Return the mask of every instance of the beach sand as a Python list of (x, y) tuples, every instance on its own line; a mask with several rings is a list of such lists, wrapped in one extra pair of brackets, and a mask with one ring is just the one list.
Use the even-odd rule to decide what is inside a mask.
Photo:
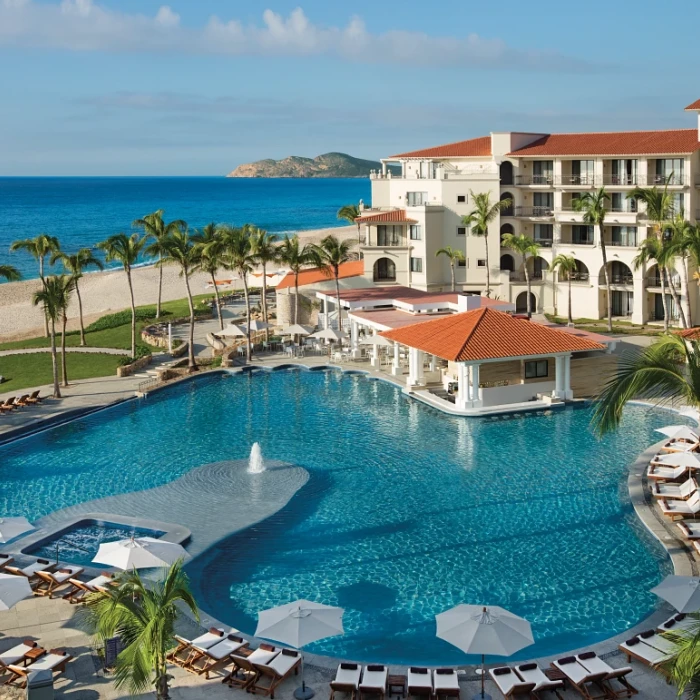
[[(39, 279), (12, 283), (0, 283), (0, 341), (18, 340), (43, 334), (43, 322), (40, 308), (32, 304), (32, 294), (40, 288)], [(86, 273), (79, 283), (83, 306), (85, 326), (106, 313), (118, 311), (129, 307), (129, 292), (125, 273), (121, 270)], [(152, 266), (134, 268), (132, 272), (135, 301), (137, 305), (156, 304), (159, 272)], [(162, 297), (165, 302), (186, 297), (184, 281), (179, 275), (178, 267), (164, 266), (163, 271), (163, 286)], [(298, 232), (299, 237), (306, 243), (316, 243), (330, 233), (342, 239), (356, 240), (357, 229), (353, 226)], [(210, 280), (207, 275), (197, 274), (191, 278), (191, 288), (194, 295), (213, 291), (205, 287)], [(74, 297), (69, 313), (68, 330), (78, 329), (77, 301)], [(217, 277), (225, 279), (229, 276), (223, 270)]]

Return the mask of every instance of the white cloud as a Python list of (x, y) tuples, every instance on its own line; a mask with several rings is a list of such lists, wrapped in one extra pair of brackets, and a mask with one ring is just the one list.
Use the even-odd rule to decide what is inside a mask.
[(17, 0), (0, 0), (0, 45), (84, 51), (187, 51), (200, 54), (241, 55), (324, 55), (362, 62), (406, 63), (420, 65), (454, 65), (504, 69), (571, 72), (595, 71), (599, 68), (585, 60), (545, 51), (515, 49), (499, 39), (486, 38), (473, 33), (460, 37), (438, 37), (419, 32), (392, 30), (381, 33), (370, 32), (361, 18), (353, 16), (345, 26), (322, 26), (312, 23), (301, 8), (295, 9), (286, 17), (268, 9), (263, 12), (262, 23), (246, 25), (236, 19), (224, 20), (214, 15), (202, 27), (186, 27), (181, 24), (180, 17), (170, 6), (164, 5), (152, 16), (114, 11), (93, 0), (61, 0), (60, 4)]

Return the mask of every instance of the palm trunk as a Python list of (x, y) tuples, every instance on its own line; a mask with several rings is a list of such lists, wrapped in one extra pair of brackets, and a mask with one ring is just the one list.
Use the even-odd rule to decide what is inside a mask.
[(136, 311), (130, 267), (126, 265), (125, 269), (127, 276), (129, 290), (132, 315), (131, 328), (131, 355), (132, 359), (135, 359), (136, 331)]
[[(266, 263), (264, 260), (262, 263), (263, 281), (262, 300), (262, 304), (263, 322), (267, 324), (268, 320), (267, 302), (266, 295), (267, 291), (266, 276)], [(269, 328), (265, 327), (265, 336), (266, 342), (269, 342)]]
[(66, 337), (67, 315), (64, 310), (62, 317), (61, 347), (61, 362), (62, 380), (62, 384), (64, 387), (68, 387), (67, 369), (66, 346)]
[(53, 378), (53, 394), (55, 398), (61, 398), (61, 394), (59, 386), (56, 345), (55, 330), (55, 321), (51, 319), (50, 335), (51, 341), (52, 376)]
[(568, 278), (568, 324), (573, 326), (572, 309), (572, 298), (571, 273), (569, 273)]
[(361, 224), (357, 223), (358, 239), (358, 259), (362, 259), (363, 255), (360, 249), (361, 243), (361, 232), (360, 225)]
[[(39, 276), (41, 281), (42, 287), (46, 288), (45, 287), (44, 268), (44, 260), (42, 255), (39, 259)], [(44, 318), (44, 337), (49, 337), (49, 321), (48, 316), (45, 309)]]
[(664, 312), (664, 331), (667, 332), (669, 328), (669, 314), (668, 301), (666, 291), (666, 283), (667, 279), (666, 270), (665, 266), (659, 265), (661, 277), (662, 300)]
[(249, 295), (247, 280), (247, 272), (242, 272), (241, 274), (243, 282), (246, 307), (246, 317), (247, 321), (246, 328), (246, 357), (248, 362), (250, 362), (252, 358), (251, 347), (251, 334), (250, 329), (251, 317), (251, 313)]
[(683, 276), (683, 283), (685, 291), (686, 313), (687, 328), (692, 328), (692, 314), (690, 302), (690, 293), (689, 278), (687, 264), (687, 258), (684, 257), (682, 266)]
[(294, 324), (297, 324), (298, 320), (298, 275), (299, 273), (297, 269), (295, 272), (295, 294), (294, 317)]
[(82, 302), (78, 284), (78, 280), (76, 277), (75, 284), (75, 289), (78, 301), (79, 311), (80, 340), (80, 346), (86, 346), (85, 334), (83, 318), (83, 313)]
[(488, 232), (484, 235), (486, 246), (485, 256), (486, 264), (486, 279), (487, 277), (486, 286), (486, 294), (485, 292), (486, 297), (490, 297), (490, 272), (489, 261), (488, 238)]
[(195, 316), (192, 296), (190, 288), (188, 271), (183, 266), (183, 274), (185, 282), (189, 309), (190, 313), (189, 341), (188, 354), (188, 370), (191, 372), (197, 371), (197, 367), (194, 354), (194, 334)]
[(157, 700), (169, 700), (169, 689), (167, 667), (167, 662), (163, 657), (157, 664), (155, 684), (156, 696)]
[[(162, 286), (163, 269), (161, 264), (159, 264), (159, 271), (158, 292), (157, 305), (156, 314), (156, 318), (160, 318), (161, 312)], [(159, 263), (162, 261), (162, 256), (163, 255), (159, 254)]]
[(222, 312), (219, 295), (214, 272), (211, 273), (212, 280), (214, 287), (216, 303), (220, 328), (223, 332), (224, 327), (222, 315)]
[(451, 271), (451, 290), (454, 294), (455, 290), (455, 270), (454, 261), (453, 259), (450, 263)]
[(339, 283), (339, 279), (338, 275), (339, 271), (336, 267), (334, 271), (335, 275), (336, 297), (337, 308), (338, 324), (338, 332), (342, 334), (342, 313), (340, 293)]
[(669, 286), (674, 302), (678, 310), (679, 315), (683, 328), (688, 328), (688, 324), (687, 324), (684, 311), (680, 301), (680, 297), (673, 281), (671, 273), (667, 273)]
[(528, 319), (531, 318), (532, 313), (531, 304), (531, 285), (528, 267), (527, 266), (527, 258), (525, 258), (524, 263), (524, 272), (526, 281), (527, 297), (527, 313)]
[(603, 235), (603, 226), (599, 224), (599, 238), (603, 262), (607, 299), (607, 309), (608, 331), (612, 333), (612, 303), (609, 271), (607, 264), (607, 253)]

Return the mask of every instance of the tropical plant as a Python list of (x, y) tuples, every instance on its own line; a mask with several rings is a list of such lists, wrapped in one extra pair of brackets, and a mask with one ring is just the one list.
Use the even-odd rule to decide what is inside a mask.
[(147, 240), (136, 233), (130, 235), (120, 233), (111, 236), (96, 246), (104, 252), (107, 262), (117, 261), (121, 264), (126, 274), (129, 290), (132, 316), (131, 323), (131, 357), (135, 357), (136, 349), (136, 311), (131, 273), (133, 265), (137, 263), (140, 254)]
[(593, 424), (601, 435), (618, 428), (624, 407), (630, 400), (643, 399), (659, 405), (682, 404), (696, 409), (700, 408), (700, 345), (698, 341), (685, 339), (675, 334), (668, 334), (661, 337), (653, 344), (638, 353), (631, 353), (621, 356), (616, 374), (607, 382), (599, 397), (593, 417)]
[(490, 224), (496, 220), (502, 211), (511, 207), (513, 202), (509, 198), (498, 201), (492, 204), (490, 200), (490, 194), (486, 192), (476, 194), (470, 190), (471, 200), (474, 206), (471, 212), (462, 218), (462, 223), (466, 226), (470, 228), (472, 235), (484, 238), (486, 253), (485, 257), (486, 267), (486, 285), (485, 296), (490, 297), (490, 271), (488, 237)]
[(326, 276), (334, 278), (335, 282), (337, 311), (338, 333), (342, 333), (342, 311), (339, 282), (340, 266), (352, 259), (351, 253), (351, 249), (355, 244), (348, 241), (341, 241), (336, 237), (331, 234), (322, 239), (319, 245), (313, 245), (312, 249), (312, 256), (315, 262), (321, 269)]
[[(10, 246), (10, 252), (23, 251), (28, 253), (38, 261), (39, 276), (43, 287), (44, 279), (44, 265), (46, 257), (56, 252), (60, 249), (58, 238), (42, 233), (34, 238), (18, 240), (13, 242)], [(49, 337), (49, 320), (46, 316), (44, 319), (44, 333), (45, 337)]]
[(223, 317), (218, 288), (216, 280), (216, 273), (224, 265), (223, 258), (223, 242), (218, 228), (216, 224), (212, 222), (193, 234), (190, 238), (197, 248), (200, 257), (199, 264), (199, 269), (204, 272), (210, 275), (214, 289), (218, 317), (220, 329), (224, 329)]
[(684, 324), (686, 328), (692, 327), (692, 312), (690, 302), (690, 285), (688, 269), (689, 264), (694, 265), (697, 271), (700, 259), (700, 227), (692, 224), (684, 218), (683, 214), (679, 213), (668, 224), (671, 233), (670, 250), (670, 256), (682, 258), (681, 270), (685, 299), (685, 313)]
[[(146, 239), (149, 241), (144, 248), (144, 254), (151, 257), (157, 257), (158, 261), (161, 260), (165, 251), (164, 247), (167, 239), (170, 234), (179, 229), (188, 227), (185, 221), (177, 220), (167, 223), (163, 220), (164, 210), (160, 209), (154, 212), (134, 221), (132, 226), (141, 228), (144, 232)], [(162, 277), (163, 273), (162, 266), (158, 265), (159, 278), (158, 281), (158, 294), (156, 310), (156, 318), (160, 318), (161, 312), (162, 286)]]
[(166, 238), (162, 240), (161, 257), (156, 264), (160, 266), (165, 265), (177, 265), (180, 269), (180, 276), (184, 279), (189, 309), (189, 336), (188, 359), (188, 369), (191, 373), (197, 370), (197, 366), (194, 353), (194, 334), (195, 316), (194, 305), (190, 285), (190, 275), (197, 270), (201, 260), (201, 250), (191, 238), (186, 227), (178, 227), (170, 231)]
[(314, 257), (312, 248), (308, 245), (301, 245), (300, 239), (296, 234), (290, 238), (287, 234), (279, 247), (279, 251), (280, 261), (289, 267), (294, 276), (295, 297), (293, 322), (295, 325), (298, 321), (299, 301), (298, 283), (299, 273), (304, 266), (314, 263)]
[(252, 359), (251, 336), (251, 309), (248, 282), (248, 275), (256, 264), (256, 259), (253, 253), (249, 228), (239, 228), (225, 227), (222, 232), (224, 243), (225, 258), (227, 267), (236, 271), (243, 282), (246, 311), (246, 356), (248, 361)]
[(50, 348), (52, 365), (53, 393), (54, 398), (61, 398), (59, 383), (56, 342), (56, 323), (60, 320), (62, 313), (62, 306), (65, 295), (64, 289), (65, 283), (60, 277), (53, 277), (44, 278), (41, 289), (33, 294), (33, 304), (37, 306), (41, 305), (50, 327)]
[(576, 259), (571, 255), (560, 253), (554, 258), (549, 266), (550, 271), (558, 270), (560, 275), (565, 275), (568, 282), (568, 325), (573, 326), (572, 309), (572, 276), (578, 269)]
[(607, 305), (606, 311), (608, 331), (612, 333), (612, 303), (610, 279), (610, 272), (608, 268), (606, 247), (604, 237), (604, 224), (607, 211), (607, 202), (611, 199), (603, 186), (597, 190), (583, 193), (572, 201), (574, 210), (583, 214), (583, 224), (598, 228), (598, 238), (601, 249), (606, 289)]
[(634, 257), (632, 262), (635, 270), (647, 265), (652, 261), (656, 263), (659, 271), (661, 290), (664, 312), (664, 330), (668, 332), (669, 322), (669, 317), (668, 298), (666, 293), (667, 279), (667, 272), (665, 264), (667, 257), (662, 241), (653, 235), (644, 240), (639, 246), (637, 255)]
[(668, 674), (670, 681), (674, 683), (678, 690), (678, 696), (692, 700), (700, 700), (700, 620), (694, 619), (687, 629), (675, 632), (671, 629), (663, 635), (675, 646), (671, 658), (661, 664), (662, 669)]
[[(673, 229), (673, 222), (670, 221), (661, 241), (662, 261), (666, 270), (667, 280), (668, 286), (674, 301), (674, 304), (680, 318), (683, 328), (688, 328), (685, 311), (681, 303), (680, 297), (673, 274), (676, 270), (676, 261), (679, 253), (678, 248), (674, 243), (673, 239), (675, 235), (683, 235), (680, 228), (676, 233)], [(685, 260), (683, 257), (683, 265), (685, 265)]]
[(502, 246), (510, 249), (523, 256), (523, 265), (526, 283), (527, 293), (527, 314), (529, 319), (532, 315), (531, 302), (532, 304), (531, 281), (528, 266), (528, 256), (535, 258), (539, 255), (540, 247), (532, 238), (525, 235), (516, 236), (515, 234), (508, 233), (503, 235), (501, 242)]
[(446, 246), (436, 251), (435, 255), (438, 257), (442, 255), (447, 257), (449, 261), (451, 274), (451, 292), (456, 292), (455, 277), (455, 267), (457, 263), (465, 261), (465, 253), (459, 249), (455, 249), (449, 246)]
[(78, 301), (79, 311), (80, 341), (81, 347), (86, 345), (83, 317), (83, 309), (78, 280), (83, 277), (83, 272), (89, 267), (94, 267), (100, 270), (104, 269), (103, 263), (95, 256), (90, 248), (83, 248), (74, 254), (68, 254), (60, 252), (54, 253), (51, 258), (51, 265), (54, 265), (57, 261), (61, 262), (65, 270), (74, 280), (74, 287)]
[(60, 275), (55, 278), (59, 281), (60, 285), (61, 296), (59, 302), (59, 307), (61, 318), (61, 370), (62, 386), (68, 387), (66, 345), (66, 336), (68, 316), (67, 316), (72, 294), (75, 288), (76, 280), (72, 275)]
[(165, 570), (161, 578), (153, 582), (141, 578), (137, 571), (123, 572), (115, 580), (115, 584), (104, 591), (87, 595), (85, 608), (82, 613), (84, 625), (100, 644), (117, 635), (125, 647), (117, 656), (115, 668), (115, 686), (117, 690), (125, 689), (130, 695), (140, 695), (154, 688), (157, 700), (169, 700), (169, 678), (167, 667), (167, 655), (172, 647), (176, 621), (183, 614), (182, 608), (189, 610), (198, 621), (199, 617), (197, 605), (189, 586), (189, 580), (183, 569), (182, 560)]
[(17, 268), (13, 266), (9, 265), (0, 265), (0, 278), (3, 278), (8, 281), (11, 282), (19, 281), (21, 278), (21, 274)]
[(358, 247), (361, 244), (360, 223), (357, 219), (361, 216), (361, 212), (358, 205), (353, 204), (349, 205), (346, 205), (340, 208), (337, 213), (337, 218), (346, 221), (350, 224), (355, 224), (357, 227), (358, 240), (357, 241)]
[[(251, 251), (255, 259), (256, 264), (261, 265), (263, 278), (262, 295), (262, 306), (263, 322), (268, 323), (267, 292), (267, 265), (278, 261), (279, 257), (279, 251), (276, 243), (277, 237), (260, 228), (254, 227), (251, 231)], [(269, 342), (269, 328), (265, 329), (266, 338)]]

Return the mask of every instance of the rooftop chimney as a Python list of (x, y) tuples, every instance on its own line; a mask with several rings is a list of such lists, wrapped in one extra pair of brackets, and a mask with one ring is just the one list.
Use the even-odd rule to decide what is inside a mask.
[(459, 294), (457, 302), (458, 312), (472, 311), (481, 307), (481, 296), (473, 294)]

